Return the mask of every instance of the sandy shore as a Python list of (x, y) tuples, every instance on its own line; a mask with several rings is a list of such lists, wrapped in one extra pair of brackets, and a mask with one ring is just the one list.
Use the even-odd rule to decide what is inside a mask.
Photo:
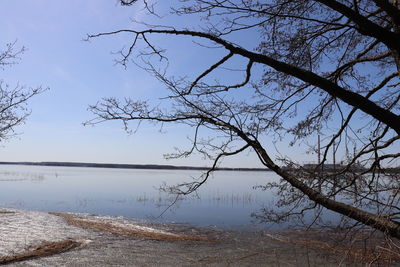
[[(340, 258), (331, 256), (325, 252), (305, 246), (298, 246), (277, 240), (271, 235), (265, 233), (225, 231), (214, 229), (172, 225), (154, 225), (141, 222), (106, 216), (75, 214), (55, 213), (51, 214), (42, 212), (0, 209), (0, 261), (10, 266), (322, 266), (336, 266), (342, 262)], [(344, 266), (356, 266), (355, 264)]]

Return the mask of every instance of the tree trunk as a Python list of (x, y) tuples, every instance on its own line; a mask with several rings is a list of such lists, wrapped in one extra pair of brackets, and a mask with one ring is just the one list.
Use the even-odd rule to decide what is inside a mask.
[(391, 236), (400, 239), (400, 224), (385, 217), (380, 216), (354, 207), (329, 198), (317, 191), (311, 188), (293, 176), (293, 175), (282, 169), (273, 162), (259, 142), (253, 142), (252, 146), (255, 150), (261, 159), (265, 162), (266, 166), (274, 171), (293, 186), (308, 196), (309, 199), (326, 208), (353, 219), (371, 227), (379, 230), (390, 235)]

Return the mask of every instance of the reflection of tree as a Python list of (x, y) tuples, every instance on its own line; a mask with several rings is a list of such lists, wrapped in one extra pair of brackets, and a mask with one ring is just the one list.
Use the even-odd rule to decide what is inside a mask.
[[(181, 26), (191, 18), (202, 16), (204, 24), (193, 29), (179, 29), (160, 25), (156, 26), (148, 25), (144, 30), (126, 29), (92, 35), (88, 38), (126, 34), (132, 37), (132, 42), (121, 53), (120, 63), (124, 65), (134, 59), (164, 84), (171, 96), (152, 108), (148, 102), (129, 99), (120, 100), (113, 98), (104, 99), (90, 108), (96, 117), (88, 123), (94, 124), (109, 120), (121, 120), (127, 128), (131, 122), (182, 123), (193, 128), (192, 148), (169, 155), (175, 158), (186, 157), (196, 152), (214, 160), (214, 164), (200, 180), (168, 188), (170, 192), (183, 195), (193, 193), (206, 181), (221, 159), (250, 150), (254, 151), (263, 165), (277, 173), (282, 178), (280, 182), (267, 184), (264, 189), (277, 189), (280, 200), (278, 204), (289, 208), (281, 214), (272, 209), (265, 210), (263, 220), (281, 221), (293, 216), (301, 218), (306, 210), (314, 210), (318, 219), (321, 210), (325, 208), (396, 237), (400, 237), (399, 212), (399, 181), (397, 172), (389, 172), (381, 166), (389, 166), (399, 158), (400, 119), (399, 115), (400, 25), (400, 11), (398, 1), (327, 1), (323, 0), (307, 1), (302, 0), (290, 1), (234, 1), (195, 0), (191, 1), (175, 1), (171, 4), (174, 19), (182, 19)], [(221, 53), (220, 59), (210, 63), (204, 71), (192, 79), (168, 76), (163, 64), (169, 62), (166, 51), (152, 38), (156, 35), (186, 37), (200, 42), (203, 49)], [(291, 144), (306, 144), (317, 135), (331, 137), (323, 140), (321, 162), (312, 168), (301, 168), (286, 155), (273, 159), (271, 145), (291, 137)], [(320, 171), (331, 153), (339, 149), (356, 150), (347, 154), (342, 164), (329, 171)], [(232, 84), (220, 80), (230, 72), (241, 68), (244, 76), (243, 80)], [(143, 1), (151, 15), (156, 12), (151, 1)], [(120, 1), (124, 5), (132, 5), (142, 0)], [(316, 145), (312, 144), (307, 152), (316, 152)], [(209, 130), (217, 132), (214, 138), (208, 137)], [(233, 63), (238, 65), (235, 69), (229, 68)], [(292, 168), (281, 168), (282, 163)]]

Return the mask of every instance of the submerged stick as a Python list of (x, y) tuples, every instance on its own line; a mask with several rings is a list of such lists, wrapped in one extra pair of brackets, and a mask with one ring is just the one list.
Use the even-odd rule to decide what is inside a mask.
[(30, 247), (31, 250), (17, 254), (6, 256), (0, 257), (0, 265), (1, 265), (28, 260), (36, 258), (48, 256), (65, 252), (77, 247), (81, 244), (77, 241), (71, 240), (63, 240), (65, 241), (51, 242), (45, 242), (38, 246), (34, 247)]

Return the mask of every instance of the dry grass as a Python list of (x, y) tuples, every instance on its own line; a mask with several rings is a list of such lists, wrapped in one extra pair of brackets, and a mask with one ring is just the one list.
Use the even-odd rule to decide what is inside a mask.
[(336, 232), (309, 230), (311, 231), (297, 231), (279, 235), (265, 234), (268, 236), (276, 240), (283, 242), (319, 250), (324, 253), (335, 255), (341, 259), (343, 263), (347, 262), (351, 262), (368, 266), (375, 264), (379, 266), (392, 266), (392, 264), (400, 264), (400, 242), (388, 238), (379, 233), (363, 231), (355, 231), (349, 234), (349, 232), (344, 233)]
[(233, 257), (224, 257), (208, 256), (200, 258), (201, 259), (188, 258), (189, 261), (195, 263), (209, 264), (216, 263), (225, 263), (228, 265), (231, 263), (237, 263), (246, 259), (257, 256), (261, 254), (268, 257), (272, 258), (274, 255), (273, 251), (260, 250), (258, 251), (253, 251), (246, 253)]
[(68, 224), (82, 228), (96, 231), (131, 237), (137, 238), (141, 238), (160, 241), (197, 241), (210, 242), (215, 241), (214, 239), (202, 236), (196, 235), (192, 235), (177, 233), (145, 227), (132, 225), (125, 225), (120, 223), (100, 221), (96, 220), (89, 219), (82, 216), (71, 214), (66, 213), (62, 213), (50, 212), (50, 214), (62, 217), (65, 219)]
[(31, 246), (27, 247), (28, 251), (13, 255), (0, 257), (0, 265), (2, 265), (36, 258), (53, 255), (67, 251), (79, 246), (80, 244), (79, 242), (71, 240), (63, 240), (65, 241), (53, 242), (45, 242), (37, 246)]

